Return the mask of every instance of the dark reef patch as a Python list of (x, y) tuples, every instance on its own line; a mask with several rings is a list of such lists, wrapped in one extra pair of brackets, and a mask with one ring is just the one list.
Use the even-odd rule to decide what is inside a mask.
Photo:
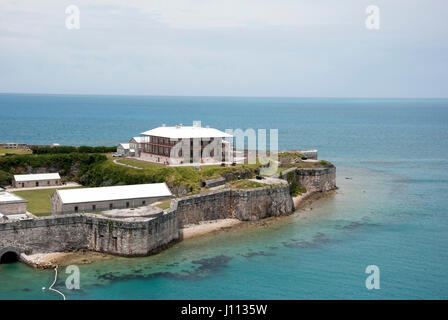
[(223, 255), (219, 255), (211, 258), (205, 258), (197, 260), (192, 261), (193, 264), (197, 264), (201, 266), (197, 268), (198, 271), (207, 272), (215, 271), (223, 267), (227, 266), (228, 263), (232, 258), (228, 256)]
[(338, 225), (334, 228), (341, 230), (356, 230), (356, 229), (372, 227), (376, 227), (380, 226), (380, 224), (363, 221), (353, 221), (348, 224), (344, 225)]
[(241, 254), (241, 256), (248, 258), (254, 257), (257, 256), (276, 256), (274, 255), (276, 254), (263, 251), (259, 251), (255, 252), (250, 252), (245, 254)]
[(205, 277), (209, 274), (217, 271), (227, 266), (229, 262), (232, 258), (228, 256), (223, 255), (219, 255), (214, 257), (195, 260), (191, 261), (191, 263), (199, 266), (191, 270), (183, 270), (177, 273), (171, 272), (157, 272), (149, 274), (124, 274), (118, 275), (110, 272), (99, 275), (98, 278), (100, 280), (113, 281), (124, 281), (146, 279), (150, 279), (159, 277), (163, 277), (180, 280), (188, 280), (197, 279)]
[(332, 241), (322, 233), (320, 232), (315, 235), (314, 236), (311, 241), (303, 240), (292, 239), (291, 238), (292, 242), (283, 242), (283, 246), (290, 248), (318, 248)]

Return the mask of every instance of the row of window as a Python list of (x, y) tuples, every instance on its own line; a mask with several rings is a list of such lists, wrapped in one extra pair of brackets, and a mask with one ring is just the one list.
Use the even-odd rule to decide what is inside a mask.
[(145, 145), (145, 151), (151, 153), (168, 156), (170, 155), (170, 149), (169, 147), (165, 147), (153, 145), (149, 144), (150, 145)]
[[(35, 184), (36, 187), (39, 187), (40, 185), (38, 181), (36, 181)], [(24, 187), (25, 187), (25, 183), (21, 183), (21, 186)], [(47, 185), (51, 185), (50, 181), (47, 181)], [(57, 180), (55, 184), (59, 184), (59, 183)]]
[[(109, 206), (109, 210), (115, 209), (114, 208), (113, 203), (110, 203)], [(77, 213), (78, 213), (79, 209), (79, 207), (77, 206), (74, 207), (74, 212)], [(92, 211), (96, 211), (97, 208), (96, 205), (92, 205)], [(130, 202), (126, 202), (126, 208), (130, 208)], [(144, 199), (141, 204), (142, 206), (146, 205), (146, 201)]]
[(170, 138), (166, 138), (160, 137), (151, 136), (150, 141), (152, 143), (156, 144), (160, 144), (172, 146), (176, 144), (178, 142), (176, 141), (171, 141), (171, 139)]

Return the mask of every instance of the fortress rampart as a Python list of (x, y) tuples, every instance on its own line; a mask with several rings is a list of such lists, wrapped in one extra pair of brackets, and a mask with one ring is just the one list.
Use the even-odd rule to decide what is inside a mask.
[[(170, 208), (157, 216), (137, 219), (128, 218), (124, 219), (106, 217), (98, 214), (78, 214), (56, 215), (51, 216), (19, 221), (0, 222), (0, 261), (2, 255), (7, 252), (23, 253), (30, 254), (69, 251), (83, 249), (125, 256), (142, 256), (151, 254), (164, 249), (171, 244), (181, 240), (181, 228), (185, 225), (202, 221), (229, 218), (235, 218), (246, 221), (262, 219), (267, 217), (288, 215), (294, 212), (294, 204), (289, 192), (289, 186), (283, 185), (243, 190), (224, 189), (203, 194), (185, 197), (172, 200)], [(293, 172), (297, 181), (309, 191), (327, 191), (335, 188), (335, 167), (315, 170), (292, 168), (288, 172)], [(281, 176), (287, 174), (286, 169)]]

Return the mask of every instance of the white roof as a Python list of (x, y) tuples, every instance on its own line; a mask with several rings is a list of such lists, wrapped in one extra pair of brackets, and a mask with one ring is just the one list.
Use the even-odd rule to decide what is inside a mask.
[(144, 137), (133, 137), (131, 140), (133, 139), (134, 140), (138, 143), (140, 143), (144, 142)]
[(14, 175), (14, 180), (18, 182), (32, 181), (41, 180), (48, 180), (61, 179), (59, 173), (45, 173), (43, 174), (30, 174), (18, 175)]
[(119, 146), (121, 146), (125, 149), (129, 149), (130, 148), (129, 143), (120, 143)]
[(173, 195), (165, 183), (155, 183), (153, 184), (147, 184), (129, 185), (115, 186), (91, 188), (67, 189), (61, 190), (63, 189), (56, 190), (64, 204), (89, 202), (106, 201), (117, 200), (145, 198), (169, 196)]
[(217, 137), (230, 138), (233, 136), (217, 129), (204, 127), (192, 126), (174, 126), (172, 127), (160, 127), (141, 133), (142, 135), (163, 137), (168, 138), (215, 138)]
[(0, 195), (0, 203), (17, 202), (22, 202), (27, 201), (22, 198), (12, 193), (6, 192), (1, 192)]

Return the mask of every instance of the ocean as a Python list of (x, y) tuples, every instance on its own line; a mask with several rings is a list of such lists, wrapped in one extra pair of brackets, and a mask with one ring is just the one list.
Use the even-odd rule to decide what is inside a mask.
[[(62, 268), (55, 287), (71, 299), (448, 299), (448, 283), (446, 268), (448, 261), (448, 99), (354, 99), (280, 98), (183, 97), (38, 95), (0, 94), (0, 141), (22, 142), (32, 144), (115, 145), (163, 123), (189, 125), (195, 120), (222, 130), (230, 128), (278, 129), (280, 149), (319, 149), (319, 158), (333, 162), (337, 167), (337, 182), (339, 189), (333, 194), (314, 203), (310, 210), (300, 210), (292, 215), (268, 224), (239, 228), (182, 242), (159, 254), (143, 258), (116, 258), (81, 266), (81, 289), (72, 291), (65, 288), (66, 274)], [(0, 265), (0, 299), (61, 299), (57, 293), (41, 289), (53, 283), (53, 270), (36, 270), (19, 263)], [(380, 289), (368, 290), (365, 285), (366, 277), (365, 268), (374, 264), (380, 269)]]

